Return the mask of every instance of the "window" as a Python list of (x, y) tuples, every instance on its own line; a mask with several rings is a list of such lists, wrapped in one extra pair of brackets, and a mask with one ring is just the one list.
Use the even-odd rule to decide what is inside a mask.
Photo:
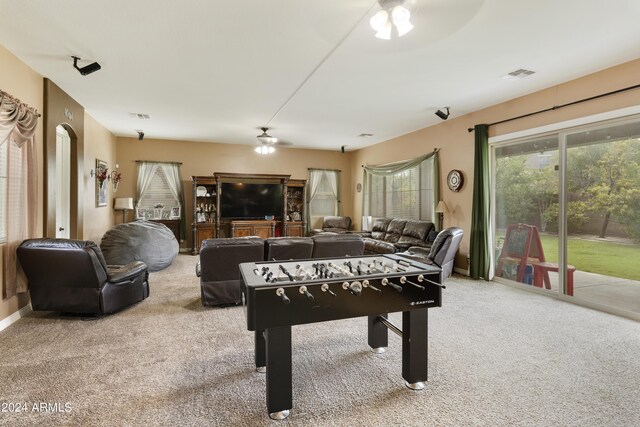
[(428, 159), (416, 166), (396, 173), (383, 176), (365, 173), (366, 185), (365, 204), (364, 209), (367, 216), (433, 221), (434, 197), (432, 173), (433, 169), (433, 159)]
[(7, 199), (7, 150), (8, 144), (5, 140), (5, 143), (0, 144), (0, 243), (6, 243), (6, 221)]
[(143, 192), (138, 201), (138, 207), (148, 209), (153, 208), (158, 205), (161, 205), (165, 208), (175, 207), (180, 206), (180, 203), (172, 191), (169, 185), (168, 180), (163, 168), (157, 167), (148, 187)]
[(172, 213), (178, 210), (172, 208), (180, 208), (180, 220), (181, 236), (185, 235), (184, 210), (184, 201), (181, 175), (181, 164), (177, 163), (140, 161), (138, 164), (136, 218), (141, 219), (171, 219)]
[(309, 205), (310, 215), (315, 217), (326, 216), (331, 216), (338, 215), (338, 199), (337, 194), (338, 182), (338, 171), (320, 170), (312, 170), (310, 176), (310, 182), (318, 178), (318, 184), (311, 196)]

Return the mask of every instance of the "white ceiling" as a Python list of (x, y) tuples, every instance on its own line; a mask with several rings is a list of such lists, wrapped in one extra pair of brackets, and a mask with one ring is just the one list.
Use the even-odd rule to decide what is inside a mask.
[[(79, 102), (97, 120), (118, 136), (136, 136), (135, 129), (142, 129), (149, 138), (211, 141), (255, 145), (260, 126), (269, 125), (271, 134), (297, 147), (354, 150), (440, 122), (433, 112), (450, 105), (452, 118), (640, 57), (640, 0), (414, 0), (413, 31), (402, 38), (389, 41), (376, 39), (367, 21), (377, 10), (376, 0), (57, 0), (0, 0), (0, 43), (37, 72), (49, 78)], [(72, 68), (72, 55), (82, 56), (81, 67), (97, 60), (103, 69), (84, 77)], [(521, 67), (537, 72), (523, 80), (505, 80), (500, 77)], [(150, 121), (131, 117), (130, 113), (150, 114)], [(372, 138), (357, 137), (362, 133), (373, 133)]]

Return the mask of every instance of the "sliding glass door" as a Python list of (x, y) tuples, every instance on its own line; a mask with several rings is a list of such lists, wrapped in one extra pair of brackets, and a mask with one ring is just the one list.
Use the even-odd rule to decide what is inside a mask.
[(493, 186), (493, 203), (495, 276), (522, 287), (535, 288), (592, 306), (623, 313), (640, 314), (640, 118), (608, 122), (520, 140), (508, 141), (492, 145)]
[[(517, 142), (497, 147), (493, 150), (494, 182), (494, 212), (495, 272), (496, 276), (520, 283), (524, 286), (533, 286), (550, 291), (558, 292), (558, 260), (559, 164), (558, 135), (551, 135)], [(540, 269), (545, 269), (541, 274), (533, 275)]]
[(567, 236), (566, 246), (567, 260), (567, 287), (564, 294), (583, 300), (616, 309), (640, 313), (640, 120), (636, 120), (595, 127), (566, 135), (566, 202)]

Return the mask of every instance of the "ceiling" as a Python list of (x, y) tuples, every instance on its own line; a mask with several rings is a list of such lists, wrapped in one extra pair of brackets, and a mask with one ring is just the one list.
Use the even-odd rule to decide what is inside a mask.
[[(59, 0), (0, 0), (0, 43), (42, 76), (49, 78), (85, 107), (88, 113), (116, 135), (135, 137), (139, 128), (149, 138), (207, 141), (255, 145), (260, 126), (270, 126), (269, 133), (296, 147), (350, 151), (438, 123), (435, 110), (450, 106), (452, 118), (640, 57), (640, 0), (412, 0), (414, 30), (403, 37), (386, 41), (375, 38), (368, 21), (378, 9), (376, 0), (180, 0)], [(73, 69), (71, 55), (81, 56), (80, 67), (97, 60), (103, 69), (84, 77)], [(522, 67), (536, 72), (525, 79), (506, 80), (500, 77)], [(149, 114), (148, 121), (132, 117), (131, 113)], [(374, 134), (369, 139), (357, 136), (363, 133)]]

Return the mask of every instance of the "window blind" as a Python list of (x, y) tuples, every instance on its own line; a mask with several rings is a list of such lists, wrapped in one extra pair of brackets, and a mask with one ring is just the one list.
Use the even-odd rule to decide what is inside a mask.
[(154, 208), (157, 204), (162, 204), (165, 208), (176, 207), (180, 206), (180, 202), (175, 197), (169, 186), (166, 175), (162, 168), (157, 168), (154, 176), (149, 186), (141, 196), (138, 202), (138, 207), (143, 208)]

